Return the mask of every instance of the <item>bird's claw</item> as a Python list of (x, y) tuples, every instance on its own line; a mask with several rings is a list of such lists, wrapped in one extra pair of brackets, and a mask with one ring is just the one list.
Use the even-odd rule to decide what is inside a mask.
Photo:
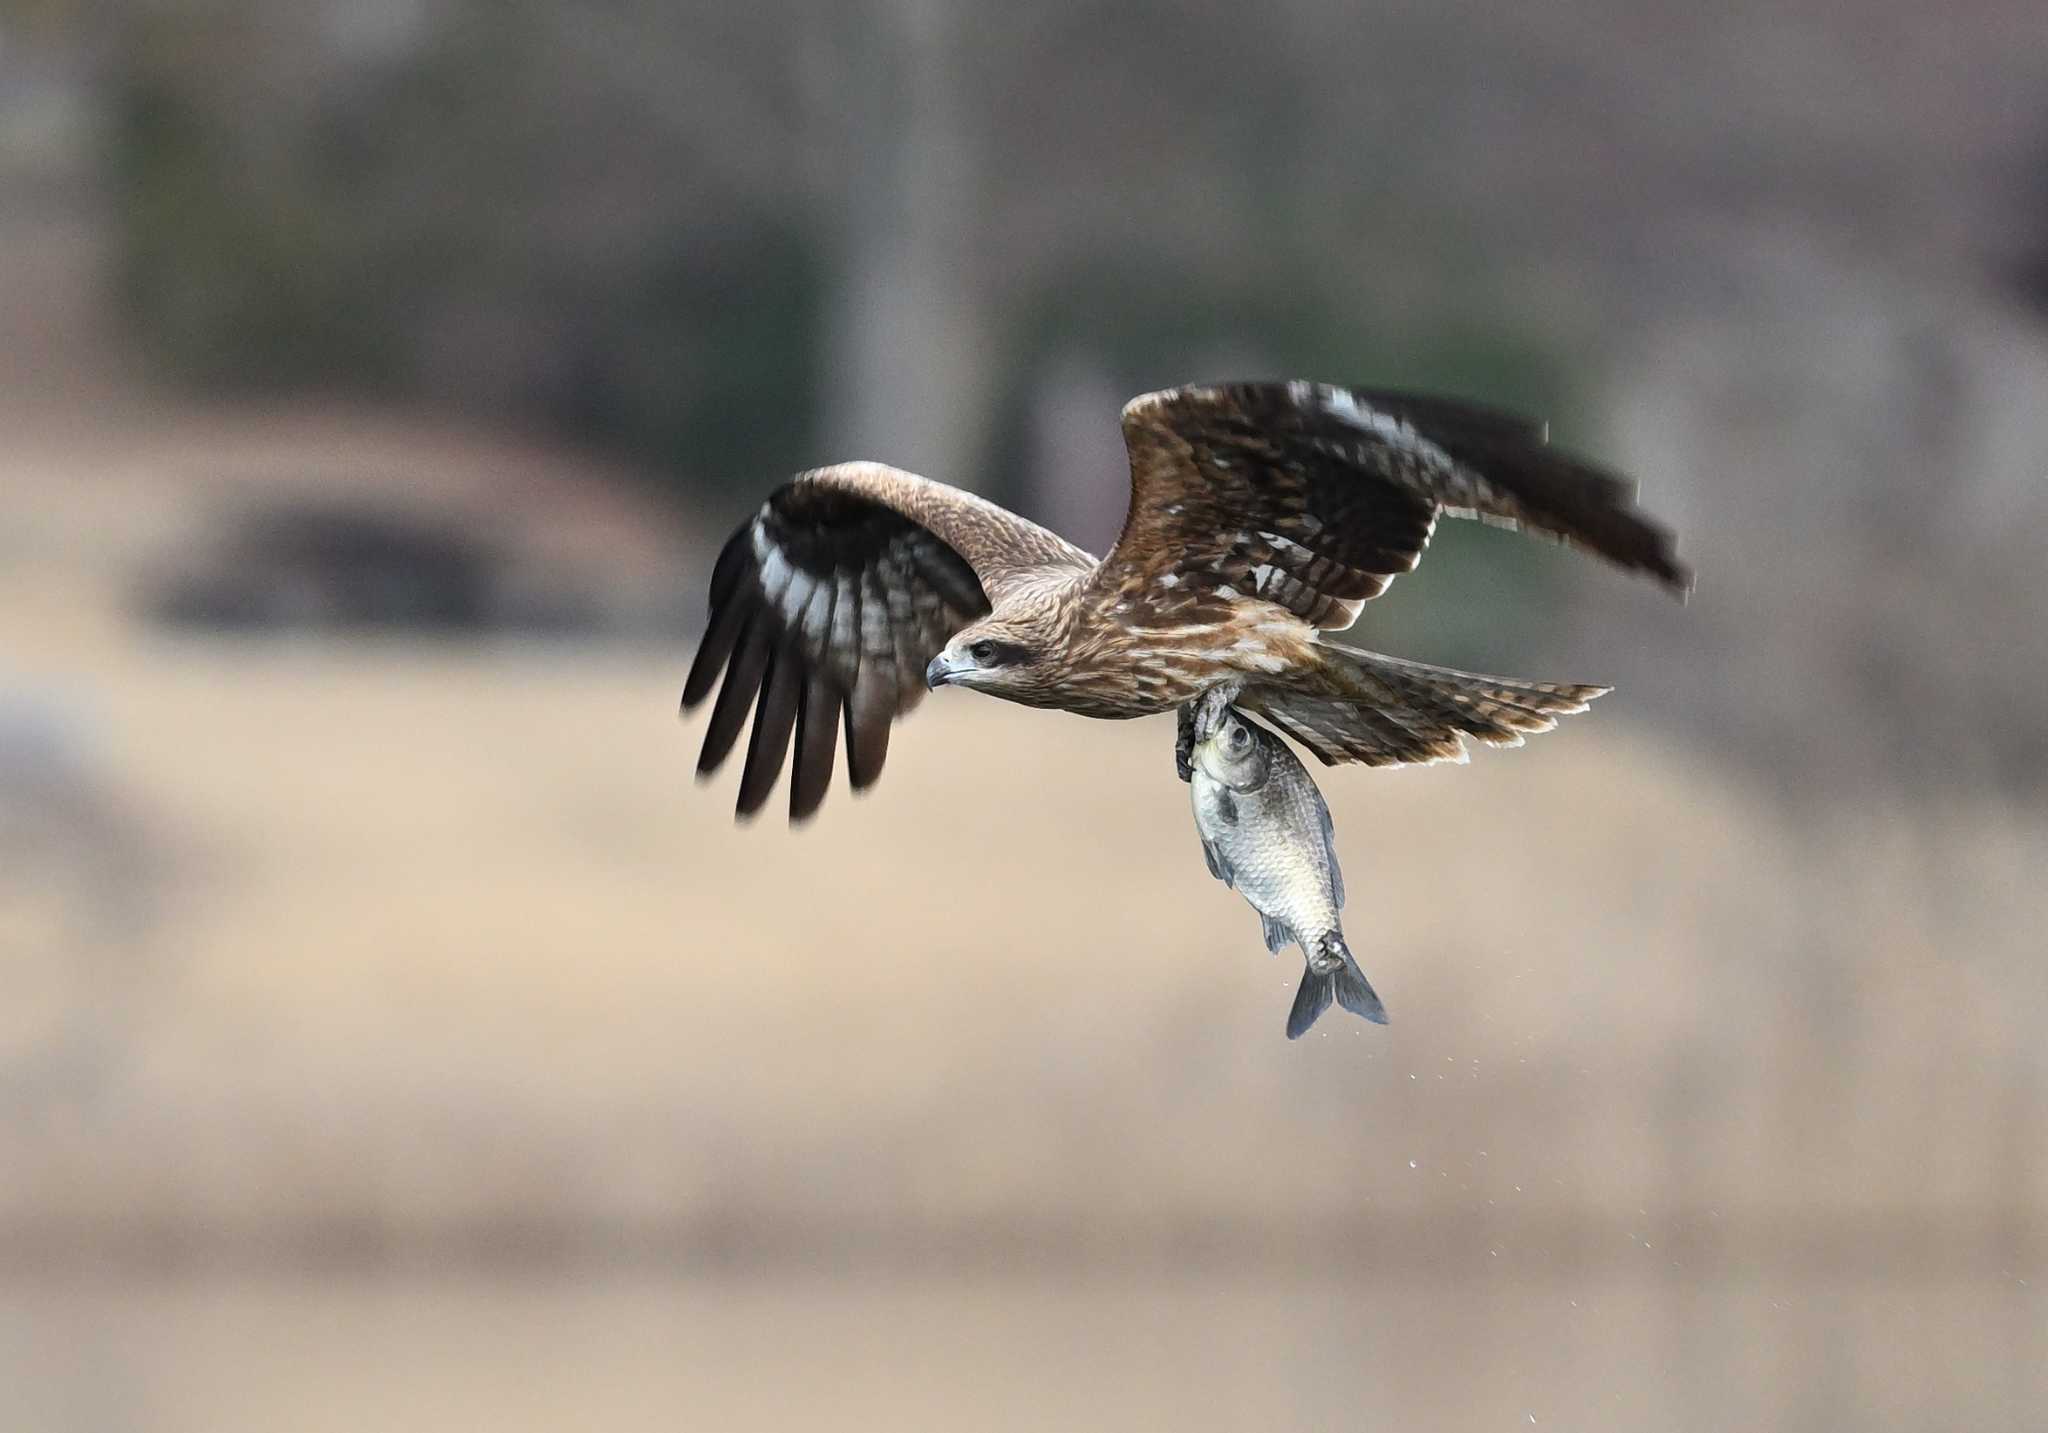
[(1175, 764), (1178, 777), (1183, 783), (1191, 783), (1193, 772), (1192, 756), (1195, 739), (1195, 702), (1187, 702), (1179, 708), (1177, 720), (1177, 734), (1175, 750)]

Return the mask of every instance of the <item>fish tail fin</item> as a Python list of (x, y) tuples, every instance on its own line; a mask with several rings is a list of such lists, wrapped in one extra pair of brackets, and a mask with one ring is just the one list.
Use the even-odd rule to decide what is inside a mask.
[(1336, 1000), (1344, 1008), (1374, 1023), (1386, 1024), (1388, 1019), (1382, 1002), (1360, 968), (1340, 933), (1333, 933), (1325, 940), (1325, 949), (1341, 958), (1341, 964), (1333, 973)]
[(1299, 1039), (1334, 1001), (1344, 1008), (1374, 1023), (1387, 1024), (1385, 1007), (1356, 962), (1340, 934), (1333, 932), (1319, 941), (1315, 957), (1308, 961), (1289, 1015), (1287, 1030), (1288, 1039)]
[(1332, 1002), (1337, 972), (1318, 973), (1311, 965), (1305, 970), (1289, 1014), (1286, 1030), (1289, 1040), (1301, 1038)]
[(1467, 737), (1497, 746), (1519, 746), (1526, 735), (1550, 730), (1560, 717), (1580, 712), (1609, 689), (1593, 685), (1539, 682), (1469, 673), (1326, 643), (1318, 645), (1319, 668), (1312, 683), (1286, 687), (1262, 684), (1247, 688), (1238, 705), (1261, 714), (1328, 764), (1353, 762), (1379, 766), (1465, 760)]

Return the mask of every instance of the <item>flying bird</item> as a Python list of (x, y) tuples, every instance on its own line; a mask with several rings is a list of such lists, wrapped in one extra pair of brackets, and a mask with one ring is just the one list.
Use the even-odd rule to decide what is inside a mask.
[(1669, 531), (1635, 507), (1631, 482), (1551, 448), (1541, 424), (1459, 400), (1294, 381), (1185, 387), (1135, 397), (1120, 418), (1132, 473), (1129, 509), (1116, 546), (1100, 561), (1052, 532), (966, 491), (870, 461), (806, 471), (779, 488), (724, 546), (711, 573), (708, 622), (681, 697), (686, 712), (717, 691), (697, 770), (717, 770), (754, 714), (736, 806), (744, 818), (764, 805), (794, 745), (790, 819), (808, 818), (826, 795), (843, 730), (851, 787), (866, 789), (882, 773), (893, 724), (937, 686), (963, 686), (1026, 705), (1119, 720), (1173, 711), (1219, 683), (1237, 683), (1235, 700), (1329, 764), (1391, 765), (1465, 759), (1465, 738), (1512, 747), (1608, 689), (1465, 673), (1329, 643), (1398, 574), (1414, 569), (1443, 514), (1538, 532), (1650, 577), (1682, 596), (1692, 584)]

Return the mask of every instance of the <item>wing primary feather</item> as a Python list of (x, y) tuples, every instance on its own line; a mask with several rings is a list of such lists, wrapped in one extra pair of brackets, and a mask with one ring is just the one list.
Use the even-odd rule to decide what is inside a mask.
[(709, 585), (708, 600), (710, 607), (715, 610), (728, 602), (736, 592), (743, 577), (755, 567), (753, 546), (758, 525), (758, 518), (740, 526), (725, 543), (715, 561)]
[(700, 777), (717, 769), (731, 751), (759, 689), (773, 641), (772, 620), (765, 611), (757, 608), (747, 613), (707, 727), (697, 769)]
[(850, 782), (854, 790), (863, 790), (872, 785), (880, 776), (888, 751), (894, 705), (889, 689), (872, 675), (864, 672), (862, 681), (846, 704), (844, 712)]
[(839, 694), (826, 671), (814, 668), (805, 682), (796, 721), (795, 760), (791, 782), (790, 816), (792, 821), (806, 820), (817, 811), (827, 792), (834, 767), (839, 730)]
[(741, 817), (754, 815), (765, 802), (781, 772), (787, 754), (803, 682), (802, 660), (792, 641), (774, 648), (759, 699), (737, 799), (737, 812)]
[(685, 712), (701, 703), (709, 693), (720, 671), (725, 665), (746, 622), (747, 612), (744, 603), (729, 600), (712, 609), (683, 689), (680, 705)]

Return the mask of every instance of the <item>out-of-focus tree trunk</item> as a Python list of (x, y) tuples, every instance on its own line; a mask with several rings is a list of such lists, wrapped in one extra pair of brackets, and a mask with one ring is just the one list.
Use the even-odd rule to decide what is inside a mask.
[(989, 308), (973, 242), (980, 211), (975, 139), (962, 102), (969, 64), (960, 14), (942, 0), (868, 0), (857, 25), (839, 29), (837, 53), (812, 73), (813, 110), (833, 172), (821, 176), (839, 267), (824, 316), (825, 457), (870, 457), (971, 486), (984, 435), (992, 368)]

